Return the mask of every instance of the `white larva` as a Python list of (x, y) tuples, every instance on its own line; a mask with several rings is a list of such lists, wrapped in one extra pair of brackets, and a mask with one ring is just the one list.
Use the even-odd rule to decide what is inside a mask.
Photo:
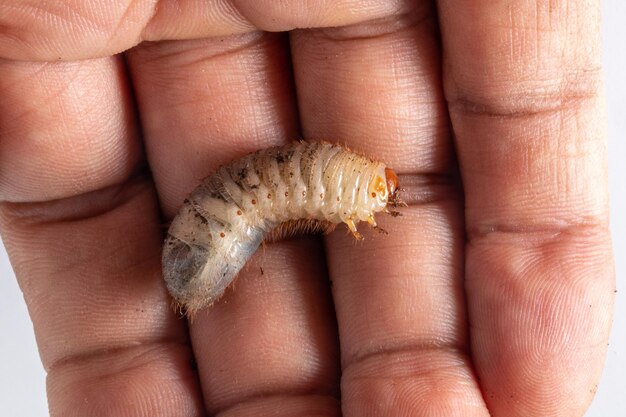
[(399, 205), (397, 176), (383, 164), (353, 153), (340, 146), (321, 142), (296, 142), (283, 146), (264, 149), (222, 166), (198, 186), (184, 202), (182, 207), (170, 226), (164, 245), (162, 257), (163, 274), (171, 295), (184, 311), (192, 313), (218, 299), (269, 233), (281, 225), (301, 219), (317, 222), (327, 229), (326, 225), (345, 223), (357, 240), (362, 238), (355, 227), (358, 222), (365, 221), (376, 228), (374, 213), (383, 211), (394, 214), (386, 207)]

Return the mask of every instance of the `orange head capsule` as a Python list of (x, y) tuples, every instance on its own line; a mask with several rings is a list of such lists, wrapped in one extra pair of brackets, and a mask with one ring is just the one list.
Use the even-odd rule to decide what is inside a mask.
[(394, 171), (389, 168), (385, 168), (385, 172), (387, 188), (388, 190), (389, 196), (388, 200), (390, 205), (395, 207), (403, 203), (401, 201), (399, 198), (399, 190), (400, 192), (398, 178)]
[[(405, 206), (406, 208), (406, 203), (400, 199), (400, 191), (403, 191), (399, 186), (398, 181), (398, 177), (394, 171), (390, 168), (385, 168), (385, 175), (387, 183), (387, 189), (389, 193), (388, 205), (392, 207)], [(396, 211), (392, 211), (391, 214), (395, 216), (401, 215)]]
[(385, 168), (385, 172), (387, 187), (389, 194), (392, 195), (396, 193), (398, 186), (398, 180), (397, 176), (393, 170), (389, 168)]

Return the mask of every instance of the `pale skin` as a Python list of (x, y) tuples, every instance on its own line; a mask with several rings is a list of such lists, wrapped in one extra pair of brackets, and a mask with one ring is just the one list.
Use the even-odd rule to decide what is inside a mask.
[[(47, 382), (52, 416), (256, 416), (272, 414), (287, 416), (582, 416), (593, 397), (603, 365), (611, 319), (614, 283), (608, 224), (604, 122), (599, 39), (599, 6), (595, 0), (517, 1), (442, 0), (435, 2), (346, 0), (334, 1), (127, 1), (109, 2), (4, 0), (0, 5), (0, 218), (1, 232), (32, 317)], [(343, 226), (324, 239), (310, 237), (269, 244), (257, 254), (224, 297), (189, 323), (174, 313), (160, 275), (160, 250), (165, 224), (199, 180), (233, 157), (300, 137), (334, 139), (383, 161), (400, 175), (422, 175), (426, 199), (402, 209), (403, 217), (376, 215), (387, 236), (359, 224), (364, 240), (356, 243)]]

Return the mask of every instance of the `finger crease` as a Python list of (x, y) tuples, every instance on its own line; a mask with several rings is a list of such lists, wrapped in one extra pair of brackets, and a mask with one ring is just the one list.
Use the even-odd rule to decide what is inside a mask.
[(48, 201), (24, 202), (0, 202), (0, 214), (14, 221), (18, 221), (29, 224), (43, 224), (55, 222), (76, 221), (103, 215), (108, 213), (123, 205), (143, 192), (153, 192), (148, 175), (144, 172), (137, 172), (135, 175), (121, 183), (115, 184), (96, 190), (90, 191), (74, 196)]
[(65, 367), (86, 365), (95, 362), (105, 362), (114, 363), (115, 358), (121, 357), (125, 354), (131, 354), (132, 359), (129, 363), (137, 364), (136, 367), (142, 365), (137, 359), (153, 351), (172, 349), (176, 347), (180, 347), (189, 348), (189, 343), (187, 339), (178, 337), (164, 337), (156, 339), (137, 340), (131, 344), (125, 345), (100, 348), (68, 354), (52, 361), (50, 365), (46, 366), (46, 372), (51, 373)]
[(470, 244), (477, 241), (492, 238), (500, 239), (506, 236), (512, 236), (520, 241), (532, 244), (536, 244), (538, 240), (543, 243), (561, 238), (564, 236), (583, 235), (591, 235), (608, 233), (608, 225), (606, 220), (603, 221), (597, 218), (589, 218), (573, 221), (557, 221), (549, 223), (537, 223), (533, 224), (523, 223), (490, 223), (479, 225), (469, 229), (467, 233), (467, 238)]
[(229, 411), (235, 408), (264, 400), (280, 398), (281, 399), (289, 399), (310, 397), (315, 398), (327, 398), (337, 402), (339, 405), (340, 397), (339, 387), (334, 382), (324, 387), (321, 386), (309, 389), (296, 389), (283, 387), (278, 390), (261, 390), (243, 396), (239, 396), (225, 404), (221, 405), (215, 409), (210, 409), (211, 415), (218, 415)]
[[(256, 31), (233, 35), (229, 37), (221, 38), (220, 50), (208, 50), (205, 40), (181, 42), (177, 41), (151, 41), (141, 44), (142, 64), (148, 63), (152, 64), (164, 62), (170, 66), (173, 60), (178, 59), (176, 63), (176, 67), (185, 68), (203, 62), (229, 56), (236, 56), (241, 52), (262, 45), (270, 39), (275, 39), (277, 35)], [(198, 54), (192, 53), (197, 51)], [(172, 46), (171, 50), (168, 46)]]
[(427, 173), (423, 174), (404, 174), (398, 175), (400, 192), (400, 200), (409, 206), (431, 204), (437, 202), (452, 200), (458, 200), (462, 198), (462, 185), (459, 177), (456, 173), (444, 174), (434, 174)]
[(369, 362), (376, 361), (380, 361), (385, 358), (392, 358), (401, 355), (424, 355), (435, 353), (444, 354), (451, 357), (468, 359), (469, 355), (468, 349), (466, 342), (457, 340), (450, 340), (448, 341), (438, 341), (418, 343), (410, 343), (403, 345), (388, 347), (381, 347), (371, 350), (364, 350), (351, 356), (342, 366), (344, 375), (354, 368), (358, 368)]
[(399, 33), (403, 31), (413, 29), (422, 25), (433, 22), (433, 10), (429, 7), (423, 7), (395, 16), (389, 16), (377, 18), (345, 26), (334, 28), (305, 29), (312, 33), (318, 34), (322, 37), (334, 41), (341, 41), (368, 40), (380, 38)]
[[(598, 96), (598, 92), (592, 92), (587, 94), (583, 93), (575, 95), (560, 96), (552, 97), (549, 96), (537, 97), (536, 101), (531, 101), (518, 107), (514, 104), (508, 105), (498, 105), (491, 102), (465, 98), (459, 98), (449, 103), (450, 110), (465, 114), (494, 119), (507, 120), (531, 118), (537, 116), (548, 115), (562, 112), (567, 110), (580, 108), (584, 104), (590, 101), (597, 100)], [(526, 100), (517, 100), (513, 98), (511, 102), (521, 102)]]
[(456, 93), (447, 94), (450, 110), (472, 115), (501, 119), (510, 119), (527, 118), (538, 115), (549, 114), (569, 109), (575, 109), (590, 101), (598, 100), (602, 85), (601, 70), (597, 69), (587, 69), (564, 75), (561, 80), (546, 80), (538, 86), (515, 91), (507, 90), (504, 95), (496, 94), (486, 94), (464, 93), (462, 88), (452, 85), (450, 90), (457, 90)]
[[(313, 409), (322, 408), (330, 409), (331, 415), (337, 415), (338, 411), (342, 407), (338, 396), (312, 394), (298, 395), (285, 395), (281, 393), (269, 396), (257, 397), (242, 403), (236, 402), (229, 407), (221, 410), (216, 415), (218, 416), (223, 414), (232, 415), (231, 412), (235, 410), (249, 409), (257, 404), (262, 410), (264, 404), (272, 404), (272, 409), (275, 410), (276, 404), (285, 405), (286, 402), (305, 403), (310, 402), (316, 404), (309, 407)], [(327, 415), (315, 413), (316, 416)]]

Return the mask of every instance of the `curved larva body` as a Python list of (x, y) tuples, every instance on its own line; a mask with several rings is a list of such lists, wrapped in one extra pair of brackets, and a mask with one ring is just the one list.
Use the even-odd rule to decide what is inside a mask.
[(239, 271), (256, 250), (267, 234), (283, 222), (300, 219), (307, 219), (338, 223), (345, 222), (356, 237), (361, 238), (354, 225), (360, 221), (366, 221), (375, 226), (374, 213), (385, 210), (388, 202), (394, 201), (397, 181), (394, 173), (384, 165), (351, 152), (337, 145), (315, 142), (300, 142), (258, 151), (221, 167), (192, 192), (171, 224), (164, 246), (162, 258), (164, 276), (170, 293), (185, 310), (192, 312), (211, 303), (220, 297)]

